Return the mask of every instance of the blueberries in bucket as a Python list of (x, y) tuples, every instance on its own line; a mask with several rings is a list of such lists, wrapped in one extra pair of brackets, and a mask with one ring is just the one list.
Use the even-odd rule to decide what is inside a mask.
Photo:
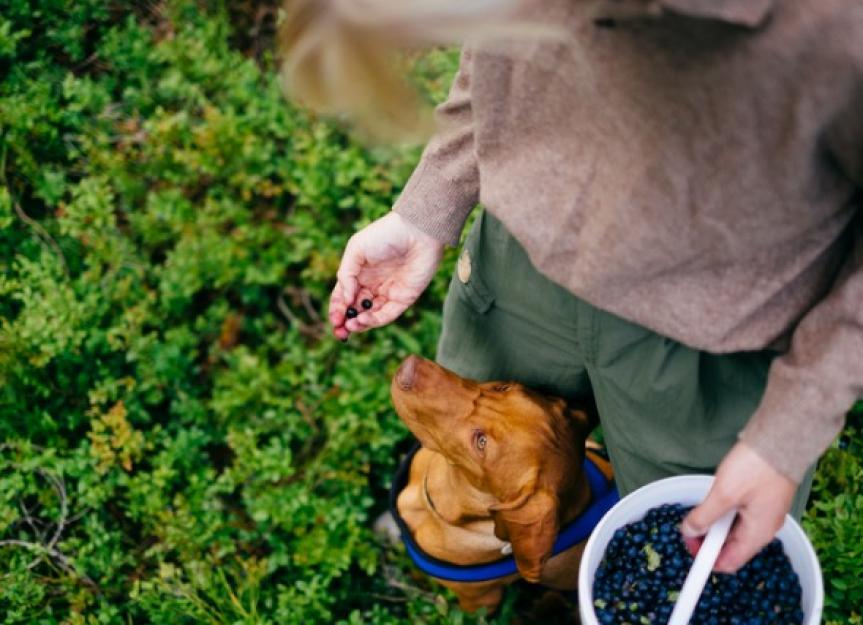
[[(693, 559), (686, 548), (679, 530), (679, 523), (691, 508), (675, 504), (660, 506), (649, 510), (643, 519), (620, 528), (614, 534), (596, 572), (593, 589), (594, 607), (597, 618), (602, 625), (666, 625)], [(694, 625), (800, 625), (804, 618), (800, 603), (801, 587), (779, 540), (775, 539), (734, 575), (713, 573), (709, 578), (690, 623)]]

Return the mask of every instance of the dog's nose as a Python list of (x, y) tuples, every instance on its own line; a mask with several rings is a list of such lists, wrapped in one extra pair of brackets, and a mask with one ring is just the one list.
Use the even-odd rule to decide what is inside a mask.
[(401, 389), (406, 391), (410, 390), (415, 380), (418, 362), (419, 360), (417, 356), (411, 355), (401, 364), (396, 374), (396, 380)]

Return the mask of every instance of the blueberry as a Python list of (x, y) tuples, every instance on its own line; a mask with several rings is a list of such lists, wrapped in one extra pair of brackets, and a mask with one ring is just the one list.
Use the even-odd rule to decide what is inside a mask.
[(371, 300), (366, 298), (361, 301), (361, 305), (363, 309), (368, 310), (372, 308), (373, 304)]
[(348, 307), (346, 311), (346, 316), (348, 319), (352, 319), (357, 317), (358, 315), (358, 311), (353, 307)]

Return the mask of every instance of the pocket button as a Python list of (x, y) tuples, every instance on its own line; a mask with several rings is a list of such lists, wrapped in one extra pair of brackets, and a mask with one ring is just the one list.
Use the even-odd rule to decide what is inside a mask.
[(457, 274), (459, 279), (463, 284), (467, 284), (470, 279), (471, 273), (471, 260), (469, 252), (467, 250), (463, 250), (457, 262)]

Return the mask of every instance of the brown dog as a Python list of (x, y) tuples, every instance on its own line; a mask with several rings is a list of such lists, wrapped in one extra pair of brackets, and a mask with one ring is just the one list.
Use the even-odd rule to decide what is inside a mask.
[[(560, 526), (581, 513), (591, 500), (591, 490), (583, 470), (586, 437), (595, 424), (595, 411), (569, 407), (564, 400), (544, 396), (515, 383), (477, 383), (460, 377), (428, 360), (411, 355), (402, 363), (392, 382), (391, 395), (398, 414), (423, 445), (411, 462), (408, 482), (397, 498), (397, 509), (419, 547), (434, 558), (459, 565), (498, 561), (511, 548), (520, 576), (559, 590), (575, 590), (583, 542), (549, 559)], [(503, 588), (519, 577), (513, 575), (480, 583), (437, 580), (454, 591), (462, 608), (470, 612), (485, 607), (492, 612), (502, 599)], [(610, 480), (612, 470), (606, 461), (597, 463)]]

